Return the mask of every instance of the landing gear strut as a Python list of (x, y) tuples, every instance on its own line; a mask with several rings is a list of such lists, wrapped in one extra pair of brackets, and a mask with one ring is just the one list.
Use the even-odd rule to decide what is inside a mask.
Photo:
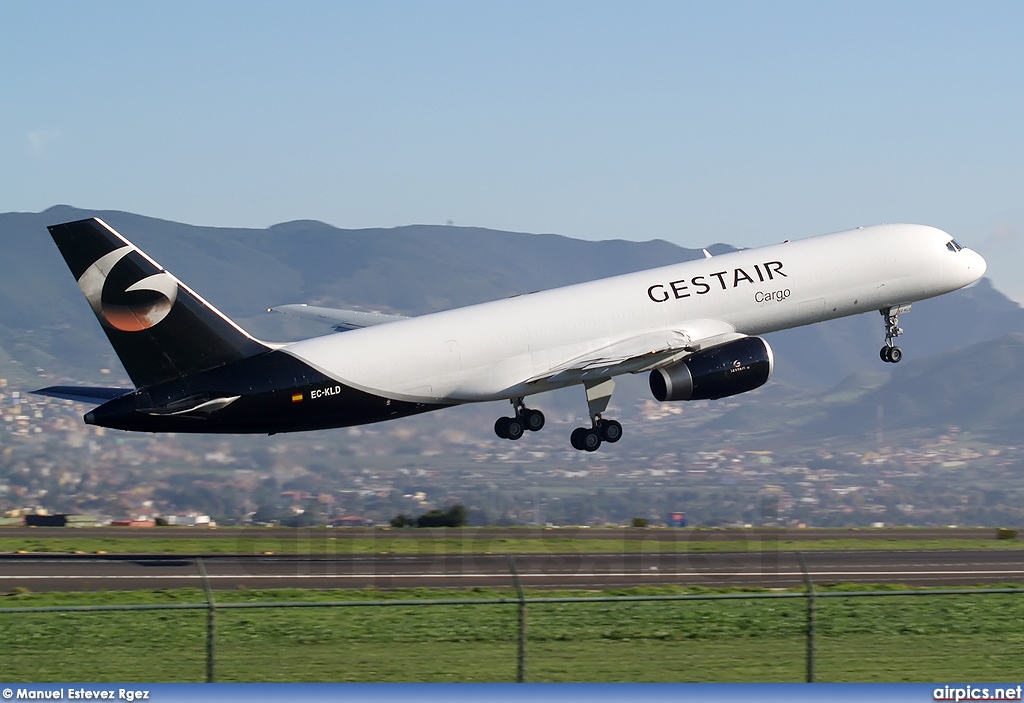
[(541, 411), (527, 408), (522, 397), (510, 399), (515, 412), (514, 417), (502, 417), (497, 419), (494, 426), (495, 434), (501, 439), (518, 440), (527, 431), (538, 431), (545, 426), (545, 417)]
[(886, 344), (880, 350), (879, 355), (882, 361), (889, 363), (898, 363), (902, 358), (903, 354), (901, 349), (894, 345), (894, 340), (903, 334), (904, 330), (898, 324), (899, 314), (910, 311), (911, 303), (882, 309), (878, 312), (884, 317)]
[(622, 426), (618, 421), (603, 419), (602, 414), (607, 408), (615, 385), (614, 380), (609, 378), (596, 381), (585, 381), (584, 385), (586, 389), (589, 411), (593, 427), (587, 428), (583, 427), (577, 428), (571, 433), (570, 439), (572, 447), (578, 450), (592, 452), (597, 450), (603, 442), (616, 443), (622, 436)]

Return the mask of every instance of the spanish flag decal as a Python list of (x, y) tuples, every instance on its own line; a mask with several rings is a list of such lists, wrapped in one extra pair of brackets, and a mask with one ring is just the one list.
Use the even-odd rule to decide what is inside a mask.
[(303, 402), (304, 397), (302, 393), (295, 393), (297, 394), (292, 394), (291, 399), (293, 403)]

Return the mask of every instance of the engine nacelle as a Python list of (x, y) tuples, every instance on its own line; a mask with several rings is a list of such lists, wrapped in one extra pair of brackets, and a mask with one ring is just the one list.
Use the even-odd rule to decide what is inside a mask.
[(650, 387), (655, 398), (660, 401), (676, 401), (714, 399), (730, 396), (756, 389), (768, 381), (773, 369), (773, 353), (767, 342), (759, 337), (746, 337), (694, 353), (683, 360), (669, 366), (653, 370), (650, 375)]

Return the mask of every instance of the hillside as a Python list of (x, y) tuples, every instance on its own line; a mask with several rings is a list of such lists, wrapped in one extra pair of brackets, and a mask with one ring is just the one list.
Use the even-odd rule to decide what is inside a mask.
[(329, 494), (340, 514), (364, 514), (385, 522), (396, 513), (460, 500), (512, 521), (539, 520), (534, 510), (539, 491), (546, 495), (548, 516), (575, 524), (647, 514), (655, 518), (682, 505), (697, 521), (755, 521), (760, 492), (785, 490), (782, 510), (787, 519), (815, 524), (926, 524), (1015, 522), (1020, 513), (1019, 429), (1024, 423), (1024, 311), (987, 283), (919, 304), (903, 317), (905, 360), (897, 366), (878, 361), (883, 325), (877, 312), (768, 335), (775, 352), (777, 374), (766, 386), (746, 395), (714, 401), (662, 405), (652, 400), (644, 376), (622, 378), (609, 411), (627, 427), (623, 441), (591, 456), (571, 450), (567, 439), (572, 429), (587, 420), (583, 392), (575, 387), (530, 400), (547, 413), (550, 427), (515, 444), (498, 440), (492, 430), (494, 418), (507, 412), (507, 402), (455, 408), (379, 425), (294, 435), (231, 437), (102, 433), (81, 423), (82, 406), (17, 393), (68, 379), (110, 385), (123, 374), (89, 308), (45, 230), (47, 224), (98, 214), (254, 334), (279, 341), (327, 332), (323, 326), (265, 313), (268, 305), (303, 302), (414, 314), (700, 257), (700, 248), (685, 249), (663, 242), (587, 242), (560, 237), (452, 227), (414, 226), (383, 230), (341, 230), (318, 222), (292, 222), (261, 230), (193, 227), (120, 212), (96, 213), (59, 206), (39, 214), (0, 213), (0, 239), (10, 254), (0, 260), (0, 378), (8, 379), (0, 437), (0, 506), (129, 513), (194, 509), (235, 519), (259, 506)]
[(46, 225), (95, 215), (101, 217), (255, 335), (274, 341), (326, 333), (326, 328), (266, 313), (267, 307), (294, 301), (415, 315), (700, 257), (700, 250), (686, 250), (664, 242), (586, 242), (553, 235), (533, 235), (472, 228), (413, 226), (384, 230), (343, 230), (313, 221), (290, 222), (262, 230), (197, 227), (113, 211), (89, 211), (59, 205), (39, 214), (0, 213), (0, 243), (13, 255), (0, 259), (0, 349), (28, 365), (71, 377), (116, 364), (99, 329), (47, 233)]
[[(522, 234), (475, 228), (418, 225), (388, 229), (343, 230), (315, 221), (295, 221), (260, 230), (198, 227), (114, 211), (90, 211), (57, 205), (42, 213), (0, 213), (0, 242), (11, 255), (0, 260), (0, 359), (7, 355), (29, 368), (41, 367), (53, 375), (89, 379), (103, 367), (121, 371), (45, 229), (46, 225), (94, 215), (102, 217), (251, 332), (266, 339), (285, 340), (325, 333), (322, 326), (265, 313), (268, 306), (293, 302), (417, 314), (698, 258), (705, 241), (688, 250), (666, 242), (582, 241), (551, 234)], [(824, 388), (857, 371), (878, 371), (877, 349), (883, 337), (880, 316), (868, 314), (768, 336), (777, 353), (777, 382), (801, 387)], [(899, 341), (910, 359), (924, 358), (1024, 330), (1024, 311), (984, 281), (970, 289), (919, 304), (903, 320), (908, 334)], [(713, 254), (731, 250), (727, 245), (713, 245)]]
[[(470, 228), (419, 225), (391, 229), (343, 230), (315, 221), (288, 222), (262, 230), (197, 227), (114, 211), (94, 212), (59, 206), (38, 214), (0, 214), (0, 240), (13, 255), (0, 260), (0, 358), (8, 376), (32, 387), (41, 376), (107, 383), (123, 373), (45, 229), (45, 225), (98, 214), (254, 334), (275, 341), (327, 333), (323, 325), (265, 313), (268, 306), (292, 301), (415, 314), (701, 257), (700, 248), (686, 249), (664, 242), (586, 242), (551, 234), (537, 235)], [(907, 356), (897, 370), (877, 361), (883, 322), (875, 313), (767, 335), (776, 353), (776, 374), (761, 400), (740, 403), (722, 416), (720, 429), (756, 436), (793, 430), (828, 436), (875, 436), (881, 417), (885, 427), (902, 428), (957, 424), (1002, 435), (1011, 432), (1016, 412), (1009, 412), (1017, 377), (1014, 352), (1024, 333), (1024, 311), (984, 281), (966, 290), (920, 303), (901, 320), (908, 333), (899, 341)], [(646, 383), (630, 378), (621, 384), (615, 403), (624, 408), (647, 397)], [(567, 391), (544, 400), (546, 407), (577, 411), (578, 394)], [(764, 402), (776, 397), (786, 410), (766, 419)], [(716, 253), (731, 249), (717, 244)]]

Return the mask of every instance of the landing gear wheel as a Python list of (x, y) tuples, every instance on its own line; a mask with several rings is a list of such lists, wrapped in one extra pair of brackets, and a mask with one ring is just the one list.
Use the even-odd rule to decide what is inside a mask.
[(541, 411), (529, 409), (525, 411), (521, 417), (521, 421), (527, 430), (534, 432), (541, 430), (545, 424), (545, 416)]
[(596, 428), (581, 428), (574, 429), (570, 437), (573, 448), (582, 451), (592, 452), (597, 450), (601, 446), (602, 442), (601, 436), (599, 432)]
[(518, 418), (501, 417), (496, 420), (494, 427), (495, 434), (501, 439), (517, 440), (522, 437), (525, 431), (523, 422)]
[(506, 418), (507, 424), (505, 428), (506, 432), (506, 438), (512, 440), (517, 440), (521, 438), (525, 432), (524, 423), (518, 418)]
[(508, 425), (511, 421), (511, 418), (501, 417), (495, 421), (494, 427), (494, 431), (497, 436), (502, 439), (509, 439), (508, 429)]
[(527, 408), (522, 397), (510, 399), (514, 409), (514, 417), (503, 417), (496, 420), (494, 428), (495, 434), (501, 439), (519, 440), (526, 431), (537, 432), (545, 426), (545, 417), (541, 411)]
[(607, 421), (603, 419), (598, 425), (596, 429), (599, 431), (601, 439), (610, 443), (614, 443), (620, 440), (623, 432), (621, 423), (614, 420)]
[(594, 452), (601, 446), (602, 442), (601, 436), (599, 432), (595, 427), (590, 429), (584, 429), (581, 436), (582, 450), (589, 452)]
[(911, 310), (910, 303), (884, 308), (879, 311), (884, 319), (886, 345), (880, 349), (880, 358), (886, 363), (898, 363), (902, 358), (903, 354), (901, 349), (894, 345), (894, 340), (903, 335), (904, 331), (898, 324), (900, 314)]
[(896, 346), (884, 346), (880, 351), (880, 356), (882, 360), (888, 363), (898, 363), (901, 361), (903, 354), (902, 350)]

